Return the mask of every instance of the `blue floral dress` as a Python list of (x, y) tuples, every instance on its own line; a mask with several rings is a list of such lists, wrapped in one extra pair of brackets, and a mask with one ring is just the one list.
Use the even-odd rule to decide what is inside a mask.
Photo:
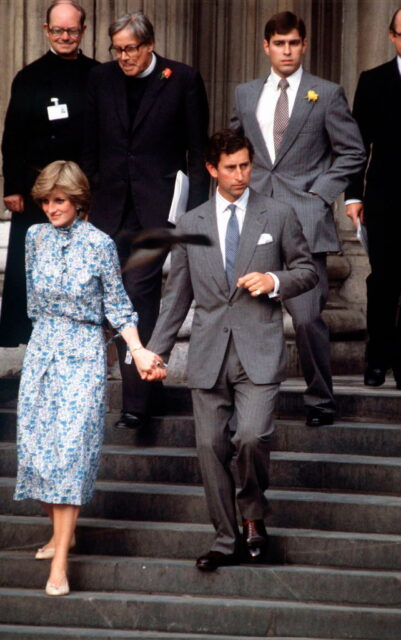
[(57, 228), (49, 224), (33, 225), (28, 231), (26, 242), (26, 261), (28, 314), (35, 325), (26, 352), (19, 391), (17, 443), (18, 473), (14, 499), (34, 498), (47, 503), (80, 505), (89, 501), (93, 493), (102, 446), (105, 408), (106, 376), (107, 371), (104, 334), (102, 324), (105, 317), (120, 332), (127, 327), (136, 326), (138, 319), (121, 281), (119, 263), (114, 241), (89, 223), (77, 220), (68, 228)]

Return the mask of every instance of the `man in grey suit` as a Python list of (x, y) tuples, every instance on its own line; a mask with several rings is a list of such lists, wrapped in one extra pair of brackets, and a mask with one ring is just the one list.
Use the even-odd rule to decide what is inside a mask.
[(307, 385), (304, 398), (309, 426), (332, 424), (335, 410), (331, 376), (329, 335), (327, 327), (321, 316), (328, 297), (328, 280), (326, 266), (326, 252), (336, 252), (340, 249), (331, 206), (348, 185), (352, 176), (362, 168), (365, 156), (364, 146), (357, 126), (350, 113), (342, 88), (335, 84), (311, 75), (303, 70), (301, 66), (307, 43), (304, 22), (291, 12), (283, 12), (272, 17), (265, 26), (264, 50), (271, 63), (270, 76), (239, 85), (235, 92), (235, 103), (231, 126), (249, 137), (255, 149), (255, 158), (251, 184), (255, 190), (291, 205), (299, 218), (319, 276), (319, 284), (314, 290), (290, 300), (286, 306), (293, 319), (300, 359)]
[[(264, 493), (268, 486), (269, 440), (274, 429), (273, 412), (279, 385), (285, 375), (285, 348), (280, 301), (304, 292), (315, 285), (317, 277), (300, 223), (289, 206), (260, 195), (248, 188), (252, 166), (253, 148), (248, 139), (230, 130), (223, 130), (212, 137), (208, 146), (206, 167), (218, 184), (216, 196), (183, 216), (177, 226), (178, 231), (187, 234), (207, 234), (213, 242), (211, 247), (177, 245), (174, 249), (160, 315), (148, 346), (164, 359), (168, 358), (179, 329), (194, 298), (195, 310), (188, 355), (188, 384), (192, 391), (198, 453), (209, 512), (217, 534), (211, 551), (198, 559), (196, 565), (200, 570), (211, 571), (220, 566), (238, 563), (241, 557), (235, 503), (235, 483), (229, 466), (235, 453), (240, 485), (237, 501), (244, 528), (244, 545), (248, 559), (261, 557), (266, 543), (264, 520), (267, 510), (267, 501)], [(229, 422), (235, 410), (237, 421), (235, 436), (230, 440)], [(160, 365), (147, 379), (161, 379), (166, 373)]]

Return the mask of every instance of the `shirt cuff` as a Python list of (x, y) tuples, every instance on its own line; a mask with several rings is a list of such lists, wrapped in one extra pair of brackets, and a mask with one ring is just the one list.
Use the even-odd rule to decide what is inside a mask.
[(354, 198), (355, 199), (350, 198), (352, 199), (348, 199), (344, 201), (345, 206), (351, 204), (358, 203), (362, 203), (362, 200)]
[(273, 298), (278, 297), (279, 294), (280, 284), (278, 277), (273, 273), (271, 272), (267, 272), (266, 274), (271, 276), (274, 282), (274, 287), (273, 291), (269, 292), (268, 295), (269, 298)]

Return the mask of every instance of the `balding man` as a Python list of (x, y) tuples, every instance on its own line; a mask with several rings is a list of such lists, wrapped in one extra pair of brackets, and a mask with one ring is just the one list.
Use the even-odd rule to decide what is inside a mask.
[(7, 112), (2, 145), (4, 185), (4, 206), (12, 212), (12, 219), (3, 295), (2, 313), (0, 323), (0, 346), (13, 347), (28, 341), (31, 331), (31, 324), (26, 313), (26, 299), (24, 253), (25, 236), (28, 228), (35, 223), (47, 221), (44, 215), (30, 199), (30, 190), (39, 171), (50, 162), (59, 159), (72, 160), (80, 163), (83, 134), (83, 116), (88, 72), (98, 62), (83, 55), (79, 47), (85, 28), (85, 11), (77, 2), (63, 0), (52, 2), (47, 11), (44, 32), (50, 46), (47, 53), (18, 72), (12, 84), (11, 97)]
[(392, 367), (397, 388), (401, 390), (401, 318), (398, 307), (401, 291), (401, 255), (399, 245), (401, 226), (399, 197), (401, 128), (401, 7), (393, 15), (389, 28), (389, 36), (394, 46), (396, 55), (391, 61), (361, 74), (356, 91), (353, 114), (360, 128), (369, 159), (363, 170), (352, 182), (346, 193), (346, 212), (357, 227), (359, 217), (365, 222), (367, 229), (371, 272), (367, 279), (367, 318), (368, 340), (366, 356), (367, 362), (364, 380), (366, 386), (379, 386), (384, 383), (387, 370)]

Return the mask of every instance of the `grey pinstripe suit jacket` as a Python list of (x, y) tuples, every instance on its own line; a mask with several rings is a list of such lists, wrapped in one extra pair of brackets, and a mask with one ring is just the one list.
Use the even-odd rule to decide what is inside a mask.
[[(273, 165), (256, 117), (256, 109), (266, 78), (261, 78), (239, 85), (235, 92), (235, 104), (230, 126), (243, 132), (251, 141), (255, 149), (255, 156), (251, 184), (256, 191), (285, 202), (294, 208), (301, 222), (304, 233), (312, 253), (339, 250), (339, 243), (332, 213), (331, 205), (348, 185), (352, 176), (360, 171), (365, 159), (365, 151), (358, 127), (351, 114), (342, 88), (338, 85), (322, 79), (304, 71), (288, 125), (276, 158)], [(314, 90), (318, 95), (317, 102), (310, 101), (306, 98), (308, 90)], [(320, 198), (313, 196), (310, 192), (318, 194)]]
[[(229, 338), (232, 334), (240, 360), (250, 380), (257, 384), (278, 383), (285, 377), (285, 346), (283, 334), (281, 303), (264, 295), (253, 299), (245, 289), (228, 288), (218, 237), (215, 200), (213, 199), (182, 216), (177, 227), (180, 232), (205, 234), (211, 237), (214, 246), (208, 247), (178, 245), (173, 250), (170, 270), (159, 318), (147, 347), (165, 358), (169, 355), (180, 327), (194, 298), (196, 303), (188, 357), (188, 383), (190, 387), (208, 389), (214, 386), (224, 358)], [(280, 281), (280, 295), (282, 299), (298, 295), (316, 285), (317, 278), (308, 248), (298, 220), (290, 207), (260, 195), (251, 190), (236, 262), (234, 279), (253, 271), (276, 273)], [(262, 233), (270, 234), (272, 241), (265, 244), (257, 244)]]

